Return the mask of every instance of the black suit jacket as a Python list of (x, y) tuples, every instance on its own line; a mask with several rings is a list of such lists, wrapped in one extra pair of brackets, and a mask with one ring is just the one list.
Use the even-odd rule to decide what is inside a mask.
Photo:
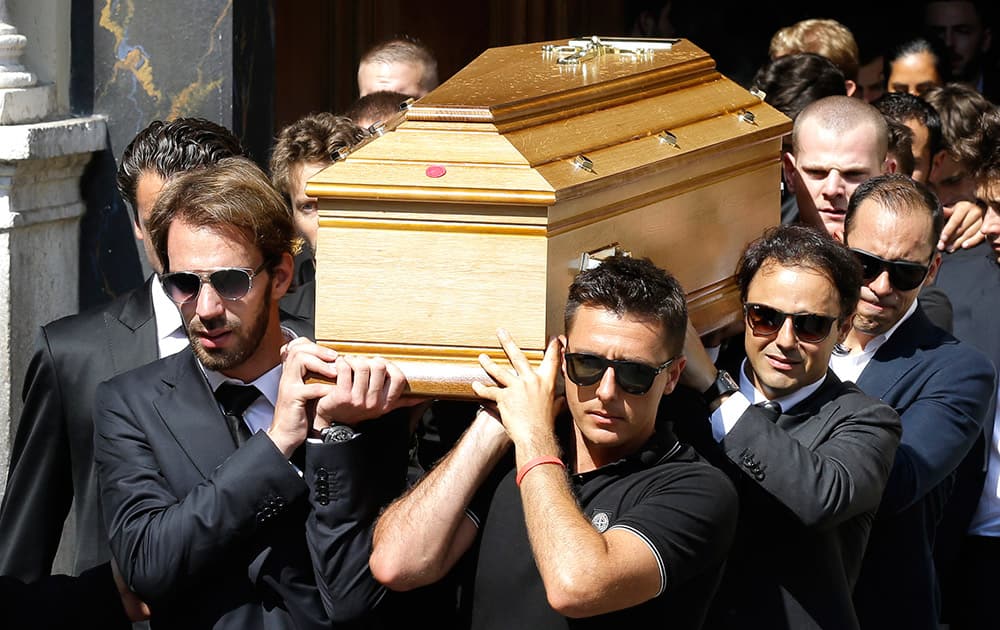
[[(22, 399), (24, 404), (11, 453), (7, 483), (0, 515), (0, 573), (31, 582), (49, 574), (70, 506), (75, 506), (74, 574), (109, 560), (106, 528), (100, 511), (93, 455), (93, 424), (91, 413), (97, 384), (158, 359), (158, 344), (150, 277), (143, 285), (98, 308), (51, 322), (41, 328), (25, 378)], [(300, 335), (313, 337), (312, 323), (282, 312), (282, 323)]]
[(692, 442), (711, 461), (728, 473), (736, 485), (741, 499), (737, 536), (721, 585), (704, 627), (710, 628), (778, 628), (819, 628), (844, 629), (858, 626), (850, 598), (871, 524), (889, 472), (900, 435), (899, 417), (889, 407), (861, 393), (852, 383), (842, 383), (831, 371), (817, 392), (773, 421), (764, 410), (750, 406), (720, 444), (712, 437), (704, 403), (694, 419), (677, 422), (679, 437)]
[[(331, 623), (362, 618), (379, 600), (383, 591), (369, 573), (370, 529), (379, 509), (401, 490), (405, 481), (407, 430), (405, 418), (378, 419), (357, 439), (345, 444), (308, 444), (302, 478), (262, 431), (237, 450), (223, 417), (190, 348), (101, 384), (95, 398), (95, 452), (104, 514), (108, 524), (112, 550), (130, 587), (152, 607), (152, 628), (327, 628)], [(337, 488), (354, 474), (364, 476), (370, 485), (363, 499), (346, 503)], [(342, 527), (335, 530), (325, 526), (334, 510)]]
[[(936, 285), (947, 294), (954, 307), (954, 336), (984, 353), (993, 363), (994, 367), (1000, 366), (1000, 326), (996, 326), (996, 313), (1000, 312), (1000, 266), (991, 245), (985, 242), (976, 247), (943, 254), (943, 261), (937, 276)], [(983, 434), (959, 468), (956, 484), (939, 527), (935, 542), (935, 562), (941, 580), (946, 609), (948, 602), (948, 581), (960, 578), (964, 568), (958, 564), (959, 549), (981, 495), (993, 432), (993, 416), (988, 415), (983, 427)]]
[(42, 327), (26, 374), (22, 396), (24, 404), (11, 453), (10, 466), (0, 519), (0, 573), (31, 582), (49, 574), (70, 505), (74, 503), (76, 522), (74, 574), (109, 560), (106, 530), (100, 512), (94, 471), (92, 418), (93, 396), (98, 383), (158, 358), (158, 346), (149, 280), (142, 286), (97, 309), (60, 319)]
[(105, 563), (74, 577), (63, 575), (47, 576), (31, 583), (26, 583), (9, 576), (0, 576), (0, 609), (3, 615), (4, 627), (13, 628), (37, 628), (74, 630), (86, 628), (130, 627), (117, 590), (109, 564)]
[(919, 308), (875, 354), (858, 379), (858, 388), (892, 406), (901, 416), (903, 435), (873, 528), (855, 595), (856, 608), (863, 627), (871, 628), (937, 629), (939, 599), (932, 555), (936, 529), (952, 489), (956, 470), (979, 436), (997, 389), (993, 365), (980, 352), (933, 325)]

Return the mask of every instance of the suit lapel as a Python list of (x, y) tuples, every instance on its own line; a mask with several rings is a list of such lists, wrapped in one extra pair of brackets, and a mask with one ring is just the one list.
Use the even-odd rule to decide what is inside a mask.
[(892, 389), (899, 381), (919, 360), (915, 349), (939, 343), (942, 331), (930, 323), (923, 311), (918, 307), (911, 317), (900, 326), (885, 344), (878, 349), (855, 383), (864, 392), (870, 396), (885, 400)]
[(796, 405), (778, 418), (777, 424), (802, 444), (808, 447), (813, 447), (828, 434), (828, 427), (833, 420), (839, 407), (837, 403), (830, 404), (842, 391), (841, 380), (829, 369), (827, 375), (822, 386), (808, 398)]
[(162, 420), (182, 448), (204, 477), (208, 478), (236, 449), (222, 414), (205, 378), (197, 363), (193, 351), (189, 348), (168, 359), (177, 369), (168, 372), (163, 379), (165, 386), (162, 394), (153, 400), (153, 405)]
[(152, 277), (141, 287), (129, 293), (122, 304), (120, 311), (109, 310), (104, 313), (104, 322), (108, 337), (109, 354), (114, 374), (119, 374), (154, 361), (158, 358), (158, 344), (150, 284)]

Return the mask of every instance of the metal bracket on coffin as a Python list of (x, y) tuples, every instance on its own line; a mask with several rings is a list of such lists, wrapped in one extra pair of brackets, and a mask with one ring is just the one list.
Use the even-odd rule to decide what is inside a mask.
[(604, 260), (610, 257), (618, 255), (631, 257), (631, 252), (627, 251), (619, 243), (615, 243), (584, 253), (581, 256), (577, 268), (580, 272), (597, 268)]

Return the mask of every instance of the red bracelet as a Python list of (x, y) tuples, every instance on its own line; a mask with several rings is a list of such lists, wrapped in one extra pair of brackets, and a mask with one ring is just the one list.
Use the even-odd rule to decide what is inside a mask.
[(560, 458), (553, 456), (542, 456), (530, 460), (521, 467), (517, 473), (515, 481), (517, 486), (519, 487), (525, 475), (537, 466), (548, 464), (553, 464), (558, 465), (565, 469), (567, 467)]

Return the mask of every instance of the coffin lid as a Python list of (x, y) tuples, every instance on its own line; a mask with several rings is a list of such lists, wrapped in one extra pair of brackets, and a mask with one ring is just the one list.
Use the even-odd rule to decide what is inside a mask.
[[(543, 207), (640, 177), (675, 164), (680, 165), (729, 148), (768, 141), (790, 131), (791, 121), (755, 96), (717, 72), (711, 56), (683, 38), (667, 49), (643, 55), (606, 54), (575, 65), (558, 64), (556, 54), (543, 52), (543, 44), (536, 43), (490, 49), (386, 125), (385, 134), (357, 147), (346, 157), (314, 176), (307, 184), (307, 195), (320, 198), (320, 211), (336, 206), (324, 199), (423, 201), (439, 203), (512, 204)], [(581, 168), (579, 155), (590, 160), (592, 169)], [(565, 40), (548, 43), (565, 45)]]

